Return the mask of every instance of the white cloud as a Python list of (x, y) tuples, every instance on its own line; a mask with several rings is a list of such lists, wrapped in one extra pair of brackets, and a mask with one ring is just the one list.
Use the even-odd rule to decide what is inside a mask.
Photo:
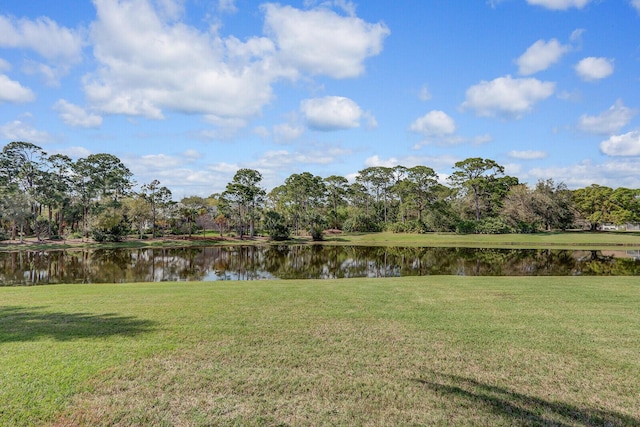
[(513, 150), (508, 153), (508, 156), (511, 158), (523, 160), (530, 160), (543, 159), (548, 157), (548, 153), (544, 151), (536, 150), (525, 150), (521, 151), (517, 150)]
[(200, 133), (200, 137), (205, 139), (226, 140), (233, 138), (240, 130), (247, 126), (247, 122), (244, 118), (226, 117), (221, 117), (211, 114), (204, 117), (207, 122), (213, 124), (216, 128), (211, 130), (207, 130)]
[(621, 135), (616, 135), (612, 136), (607, 140), (600, 143), (600, 148), (603, 153), (609, 156), (640, 156), (640, 131), (634, 131)]
[(197, 160), (203, 157), (203, 154), (194, 149), (186, 149), (182, 154), (182, 155), (187, 161), (192, 162)]
[(475, 110), (477, 115), (488, 117), (500, 116), (520, 118), (524, 114), (530, 111), (536, 103), (549, 97), (555, 92), (555, 82), (545, 82), (532, 78), (513, 78), (509, 76), (497, 78), (491, 81), (484, 81), (467, 89), (466, 98), (461, 108)]
[(581, 115), (578, 124), (578, 129), (584, 132), (596, 134), (609, 135), (619, 132), (624, 126), (628, 125), (639, 111), (625, 106), (620, 99), (614, 104), (608, 110), (596, 116)]
[(306, 11), (271, 3), (261, 6), (265, 13), (265, 32), (274, 38), (279, 50), (279, 58), (285, 64), (312, 74), (329, 76), (335, 78), (357, 77), (364, 72), (364, 60), (381, 52), (384, 39), (391, 33), (384, 23), (370, 24), (354, 16), (341, 16), (325, 7)]
[(581, 9), (588, 4), (592, 0), (527, 0), (527, 4), (541, 6), (553, 10), (566, 10), (570, 8), (576, 8)]
[(218, 0), (218, 8), (221, 12), (232, 13), (236, 13), (238, 10), (235, 4), (235, 0)]
[(456, 130), (455, 120), (442, 111), (437, 110), (433, 110), (418, 119), (411, 124), (409, 130), (413, 132), (421, 134), (427, 137), (436, 137), (454, 134)]
[(185, 10), (184, 4), (186, 0), (154, 0), (157, 5), (159, 13), (162, 17), (168, 20), (177, 20), (181, 18), (184, 14)]
[(31, 125), (20, 120), (15, 120), (4, 125), (0, 126), (0, 138), (12, 141), (27, 141), (36, 144), (42, 144), (50, 142), (53, 138), (46, 132), (37, 130)]
[(418, 96), (421, 101), (427, 101), (431, 99), (433, 97), (432, 96), (427, 85), (424, 85), (420, 90)]
[[(242, 41), (235, 37), (220, 38), (215, 28), (202, 31), (181, 21), (171, 21), (158, 11), (149, 0), (123, 1), (95, 0), (97, 19), (91, 26), (91, 38), (94, 45), (94, 55), (99, 65), (95, 73), (85, 76), (84, 87), (88, 101), (96, 110), (106, 114), (122, 114), (163, 120), (166, 110), (195, 114), (208, 114), (224, 119), (245, 119), (257, 115), (273, 98), (273, 84), (280, 79), (295, 79), (305, 72), (324, 74), (334, 77), (352, 77), (363, 73), (365, 59), (380, 52), (384, 36), (388, 32), (383, 24), (369, 24), (356, 17), (343, 17), (323, 7), (307, 11), (270, 4), (261, 7), (265, 17), (265, 30), (277, 43), (267, 37), (249, 37)], [(228, 8), (235, 3), (228, 1), (217, 4)]]
[[(187, 113), (211, 114), (221, 117), (246, 117), (255, 114), (271, 99), (272, 91), (270, 83), (281, 74), (269, 66), (270, 62), (265, 60), (274, 53), (273, 43), (263, 38), (251, 38), (244, 43), (232, 38), (226, 41), (212, 33), (203, 32), (179, 22), (174, 23), (163, 20), (147, 0), (114, 2), (106, 0), (95, 0), (97, 19), (91, 27), (91, 36), (94, 43), (94, 54), (100, 66), (98, 73), (85, 77), (85, 90), (88, 98), (100, 111), (110, 114), (139, 115), (154, 119), (161, 119), (165, 108)], [(259, 59), (247, 58), (249, 54)]]
[(555, 39), (552, 39), (547, 42), (543, 40), (538, 40), (526, 50), (524, 54), (519, 57), (516, 62), (519, 68), (519, 75), (530, 75), (546, 69), (553, 64), (559, 61), (562, 56), (570, 50), (570, 46), (563, 45)]
[(32, 20), (24, 18), (20, 19), (0, 15), (0, 48), (14, 48), (29, 49), (34, 51), (51, 63), (46, 64), (26, 59), (25, 72), (30, 73), (41, 73), (49, 85), (55, 86), (59, 84), (60, 78), (68, 73), (72, 65), (79, 63), (82, 59), (82, 50), (85, 43), (85, 31), (81, 29), (71, 29), (59, 26), (56, 22), (46, 17), (42, 17)]
[(640, 0), (631, 0), (631, 4), (640, 14)]
[(91, 151), (84, 147), (76, 146), (68, 147), (61, 149), (55, 150), (55, 154), (63, 154), (68, 156), (74, 159), (85, 158), (91, 154)]
[(284, 124), (275, 125), (273, 129), (273, 135), (275, 143), (287, 143), (294, 140), (298, 139), (305, 131), (304, 127), (297, 124), (283, 123)]
[(54, 104), (53, 109), (58, 112), (59, 115), (65, 124), (73, 127), (96, 128), (102, 124), (102, 117), (98, 115), (88, 113), (86, 110), (63, 99), (61, 99)]
[(345, 129), (356, 128), (360, 126), (360, 121), (363, 115), (361, 108), (352, 100), (348, 98), (336, 96), (328, 96), (322, 98), (306, 99), (301, 102), (300, 109), (308, 126), (312, 129), (323, 131), (329, 131)]
[(582, 37), (586, 30), (582, 28), (578, 28), (571, 33), (570, 38), (571, 42), (578, 43), (579, 45), (582, 41)]
[(365, 126), (367, 130), (372, 130), (377, 129), (379, 125), (378, 124), (377, 119), (373, 115), (372, 113), (367, 111), (363, 113), (363, 119), (367, 121)]
[(3, 74), (0, 74), (0, 103), (4, 102), (19, 103), (31, 102), (35, 100), (35, 95), (30, 89), (22, 86), (19, 82), (12, 80), (7, 76)]
[(253, 129), (253, 133), (261, 137), (262, 138), (268, 138), (270, 135), (270, 133), (268, 129), (264, 126), (257, 126)]
[(527, 178), (531, 183), (541, 179), (547, 179), (551, 178), (558, 183), (563, 181), (570, 189), (583, 188), (595, 183), (605, 186), (609, 186), (613, 188), (621, 187), (634, 188), (640, 188), (640, 176), (637, 172), (640, 167), (640, 159), (636, 158), (627, 158), (623, 159), (613, 159), (599, 164), (588, 160), (583, 161), (577, 164), (562, 167), (556, 166), (544, 168), (535, 168), (520, 176), (522, 178)]
[(42, 17), (35, 20), (23, 19), (16, 19), (0, 15), (0, 47), (11, 48), (26, 48), (34, 50), (43, 57), (50, 60), (62, 61), (75, 63), (80, 61), (84, 42), (84, 38), (81, 31), (60, 27), (57, 23), (46, 17)]
[(598, 57), (588, 57), (583, 59), (575, 66), (575, 70), (582, 80), (587, 81), (593, 81), (605, 78), (611, 75), (614, 71), (613, 59)]

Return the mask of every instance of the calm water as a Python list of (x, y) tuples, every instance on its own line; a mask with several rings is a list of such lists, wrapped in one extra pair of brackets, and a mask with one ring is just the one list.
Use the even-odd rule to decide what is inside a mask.
[(640, 251), (585, 251), (502, 249), (369, 247), (353, 246), (283, 245), (279, 246), (254, 246), (156, 249), (119, 249), (0, 252), (0, 284), (5, 285), (22, 285), (68, 283), (98, 283), (215, 280), (304, 279), (311, 278), (328, 279), (354, 277), (383, 277), (429, 275), (505, 276), (584, 275), (640, 275)]

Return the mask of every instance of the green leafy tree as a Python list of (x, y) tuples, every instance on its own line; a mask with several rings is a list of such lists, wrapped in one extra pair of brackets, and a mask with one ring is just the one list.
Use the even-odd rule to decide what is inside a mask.
[(521, 184), (511, 187), (504, 201), (500, 216), (512, 226), (514, 230), (522, 232), (532, 232), (536, 231), (541, 220), (541, 218), (536, 209), (536, 199), (533, 191), (529, 189), (526, 185)]
[[(182, 199), (177, 206), (181, 218), (185, 221), (188, 235), (191, 237), (193, 230), (193, 225), (196, 225), (197, 219), (202, 215), (207, 214), (206, 206), (207, 204), (204, 198), (197, 196), (190, 196)], [(203, 229), (203, 233), (205, 233), (206, 229)]]
[(82, 206), (82, 211), (84, 235), (88, 235), (88, 221), (90, 213), (99, 214), (104, 208), (111, 208), (114, 214), (120, 206), (119, 199), (127, 194), (133, 184), (131, 180), (132, 175), (128, 168), (114, 155), (103, 153), (90, 155), (75, 162), (73, 166), (73, 173), (72, 184), (77, 202)]
[(279, 188), (275, 189), (270, 194), (275, 204), (285, 216), (297, 234), (302, 230), (305, 230), (320, 238), (322, 229), (327, 224), (324, 220), (323, 210), (326, 204), (327, 198), (327, 187), (325, 181), (320, 177), (304, 171), (303, 173), (290, 175), (285, 181), (284, 185)]
[(552, 179), (538, 181), (533, 194), (533, 199), (532, 201), (534, 210), (546, 230), (559, 229), (565, 230), (573, 224), (575, 217), (575, 209), (573, 205), (572, 196), (571, 192), (563, 182), (556, 185)]
[(407, 176), (404, 181), (407, 185), (406, 195), (407, 200), (414, 206), (418, 213), (417, 217), (418, 221), (423, 221), (423, 213), (426, 209), (435, 204), (438, 198), (438, 192), (439, 184), (437, 180), (438, 176), (432, 168), (424, 166), (415, 166), (407, 170)]
[(492, 194), (491, 190), (496, 187), (493, 185), (495, 180), (504, 173), (504, 167), (493, 160), (480, 158), (470, 158), (455, 163), (454, 170), (449, 179), (453, 186), (470, 194), (472, 198), (475, 214), (475, 220), (480, 222), (481, 216), (481, 206), (483, 199)]
[(611, 195), (611, 200), (613, 204), (611, 215), (612, 222), (618, 225), (621, 225), (627, 223), (635, 223), (640, 222), (640, 189), (634, 189), (624, 188), (616, 188)]
[(396, 182), (395, 180), (394, 169), (389, 167), (376, 166), (366, 168), (358, 172), (355, 181), (361, 183), (374, 198), (377, 206), (381, 214), (381, 220), (386, 223), (388, 220), (389, 203), (393, 194), (392, 190)]
[(139, 193), (134, 193), (123, 200), (123, 204), (124, 214), (135, 230), (137, 230), (139, 238), (142, 239), (145, 230), (148, 223), (152, 222), (151, 208), (150, 203), (144, 195)]
[(11, 236), (12, 240), (16, 239), (17, 234), (19, 234), (20, 243), (23, 243), (24, 234), (30, 220), (33, 219), (33, 214), (29, 197), (24, 193), (17, 191), (0, 191), (0, 215), (11, 224)]
[(329, 220), (329, 226), (336, 229), (341, 228), (341, 222), (339, 212), (339, 208), (345, 205), (348, 188), (348, 180), (341, 176), (333, 175), (324, 179), (326, 185), (328, 201), (330, 205)]
[(245, 226), (248, 225), (250, 238), (255, 236), (255, 222), (258, 216), (258, 211), (264, 203), (264, 199), (266, 192), (260, 185), (262, 178), (261, 174), (258, 170), (244, 168), (237, 171), (233, 178), (232, 182), (228, 183), (225, 190), (220, 198), (222, 204), (231, 217), (234, 217), (241, 237), (244, 234)]
[(157, 235), (157, 228), (158, 218), (161, 212), (171, 204), (172, 198), (172, 192), (166, 187), (160, 185), (160, 181), (154, 179), (151, 183), (145, 184), (141, 187), (141, 194), (147, 201), (149, 205), (151, 215), (152, 233), (154, 239)]
[(273, 241), (281, 241), (290, 239), (290, 230), (286, 223), (285, 218), (279, 213), (273, 210), (270, 210), (265, 213), (264, 226), (265, 230)]
[(591, 230), (597, 230), (602, 223), (613, 221), (612, 212), (614, 209), (614, 204), (612, 199), (613, 189), (609, 187), (594, 184), (585, 188), (575, 190), (573, 193), (573, 200), (578, 211), (583, 218), (590, 223)]

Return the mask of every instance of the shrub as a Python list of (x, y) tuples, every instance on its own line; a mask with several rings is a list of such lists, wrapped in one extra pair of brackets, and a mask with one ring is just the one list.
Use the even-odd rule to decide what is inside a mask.
[(457, 222), (455, 226), (455, 229), (456, 233), (461, 234), (475, 234), (476, 230), (477, 222), (472, 220), (462, 220), (458, 222)]
[(122, 215), (114, 214), (107, 212), (103, 212), (94, 219), (91, 229), (91, 237), (97, 242), (119, 242), (125, 237), (128, 231), (128, 226), (124, 223)]
[(428, 226), (424, 222), (417, 220), (409, 220), (411, 221), (391, 223), (386, 226), (386, 230), (395, 233), (426, 233), (430, 231)]
[(510, 233), (514, 231), (502, 218), (496, 217), (489, 217), (491, 218), (486, 218), (479, 221), (476, 227), (476, 233), (483, 234), (505, 234)]
[(382, 231), (381, 225), (376, 221), (374, 217), (363, 214), (359, 214), (352, 217), (348, 218), (345, 222), (343, 227), (344, 231), (351, 232), (377, 232)]
[(289, 227), (285, 223), (284, 218), (278, 212), (272, 211), (267, 211), (265, 215), (264, 229), (272, 240), (277, 241), (282, 241), (290, 239), (290, 231)]

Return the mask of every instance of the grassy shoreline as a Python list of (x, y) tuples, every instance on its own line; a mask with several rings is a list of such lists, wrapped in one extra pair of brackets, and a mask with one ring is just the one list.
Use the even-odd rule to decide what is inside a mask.
[(640, 288), (635, 277), (471, 277), (429, 276), (405, 278), (208, 283), (200, 282), (0, 288), (0, 425), (470, 425), (592, 425), (632, 426), (640, 424), (640, 329)]
[[(531, 234), (471, 235), (461, 235), (453, 233), (437, 233), (415, 234), (382, 232), (380, 233), (352, 233), (328, 234), (320, 244), (342, 245), (381, 246), (475, 247), (506, 248), (524, 248), (528, 249), (545, 248), (568, 249), (640, 249), (640, 232), (550, 232)], [(16, 242), (0, 242), (0, 251), (57, 250), (70, 249), (135, 248), (235, 245), (296, 244), (318, 244), (303, 236), (283, 242), (272, 242), (263, 237), (241, 239), (230, 237), (221, 238), (212, 234), (204, 238), (200, 236), (147, 239), (130, 239), (117, 243), (99, 243), (77, 239), (65, 241), (38, 241), (32, 238), (21, 244)]]

